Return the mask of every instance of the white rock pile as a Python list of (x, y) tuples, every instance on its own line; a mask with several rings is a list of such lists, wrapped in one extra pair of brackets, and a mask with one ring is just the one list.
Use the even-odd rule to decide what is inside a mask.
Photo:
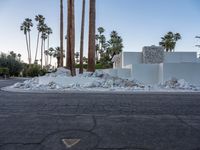
[(145, 86), (142, 84), (134, 80), (128, 80), (110, 76), (110, 75), (105, 73), (102, 71), (97, 71), (93, 73), (89, 72), (85, 72), (74, 77), (71, 76), (71, 72), (68, 70), (64, 68), (58, 68), (56, 72), (47, 74), (47, 75), (41, 77), (37, 77), (29, 80), (27, 80), (22, 83), (17, 83), (12, 86), (12, 88), (16, 89), (33, 90), (62, 90), (62, 91), (67, 90), (73, 89), (78, 90), (106, 90), (106, 91), (111, 90), (144, 90)]
[(171, 78), (171, 79), (167, 81), (162, 85), (161, 86), (162, 88), (169, 89), (173, 89), (180, 90), (178, 89), (183, 90), (188, 90), (195, 91), (200, 90), (199, 87), (194, 85), (190, 84), (183, 79)]

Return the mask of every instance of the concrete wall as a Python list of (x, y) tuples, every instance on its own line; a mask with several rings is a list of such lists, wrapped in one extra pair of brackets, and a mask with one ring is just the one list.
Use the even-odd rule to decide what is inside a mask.
[(131, 69), (127, 68), (128, 69), (105, 69), (103, 70), (104, 72), (109, 74), (114, 77), (119, 77), (125, 79), (131, 78)]
[(200, 84), (200, 64), (198, 63), (179, 63), (181, 64), (175, 63), (165, 63), (167, 64), (163, 64), (163, 81), (165, 81), (171, 79), (173, 77), (180, 79), (184, 79), (188, 82), (192, 84), (196, 84), (196, 82), (199, 86)]
[(195, 52), (165, 52), (164, 57), (164, 63), (174, 63), (189, 62), (196, 62), (197, 60), (197, 53)]
[(141, 64), (142, 62), (142, 53), (140, 52), (123, 52), (122, 55), (122, 65), (123, 67), (131, 64)]
[(160, 65), (158, 64), (136, 64), (132, 66), (132, 77), (137, 80), (145, 84), (155, 84), (159, 83), (159, 69)]

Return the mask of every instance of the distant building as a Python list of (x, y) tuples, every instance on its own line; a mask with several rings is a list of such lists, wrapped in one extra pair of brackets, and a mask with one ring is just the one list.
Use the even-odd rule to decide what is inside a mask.
[(113, 60), (113, 69), (111, 70), (106, 70), (110, 73), (115, 76), (121, 77), (124, 78), (133, 78), (146, 84), (155, 84), (162, 83), (172, 78), (173, 77), (179, 79), (185, 79), (187, 82), (200, 85), (200, 62), (198, 58), (197, 57), (197, 52), (164, 52), (164, 48), (155, 46), (150, 46), (148, 47), (144, 47), (142, 51), (143, 52), (122, 52), (121, 54), (114, 56)]

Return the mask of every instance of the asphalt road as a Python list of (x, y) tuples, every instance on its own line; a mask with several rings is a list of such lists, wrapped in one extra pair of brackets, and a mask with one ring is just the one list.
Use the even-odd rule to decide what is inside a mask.
[[(183, 93), (163, 94), (165, 93), (143, 94), (102, 94), (98, 93), (90, 94), (84, 93), (80, 94), (76, 93), (55, 94), (13, 93), (0, 91), (0, 150), (88, 150), (200, 150), (200, 94)], [(70, 148), (63, 143), (63, 139), (78, 139), (74, 145)], [(0, 81), (0, 88), (14, 83), (19, 80)]]

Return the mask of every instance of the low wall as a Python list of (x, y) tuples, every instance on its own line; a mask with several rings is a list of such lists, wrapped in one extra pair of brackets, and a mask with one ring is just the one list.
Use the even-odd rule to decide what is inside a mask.
[(162, 64), (163, 66), (163, 81), (165, 81), (171, 79), (173, 77), (180, 79), (183, 79), (192, 84), (195, 84), (200, 85), (200, 64), (198, 63), (179, 63), (181, 64), (175, 63), (165, 63), (167, 64)]
[(159, 83), (159, 66), (161, 65), (157, 64), (134, 64), (132, 67), (132, 77), (137, 80), (145, 84), (155, 84)]
[(122, 55), (122, 65), (123, 67), (131, 64), (141, 64), (142, 62), (142, 53), (140, 52), (123, 52)]
[(105, 69), (103, 70), (104, 72), (109, 74), (114, 77), (119, 77), (125, 79), (131, 78), (131, 69), (127, 68), (128, 69)]
[(164, 57), (164, 63), (174, 63), (189, 62), (196, 62), (197, 60), (197, 53), (195, 52), (165, 52)]

